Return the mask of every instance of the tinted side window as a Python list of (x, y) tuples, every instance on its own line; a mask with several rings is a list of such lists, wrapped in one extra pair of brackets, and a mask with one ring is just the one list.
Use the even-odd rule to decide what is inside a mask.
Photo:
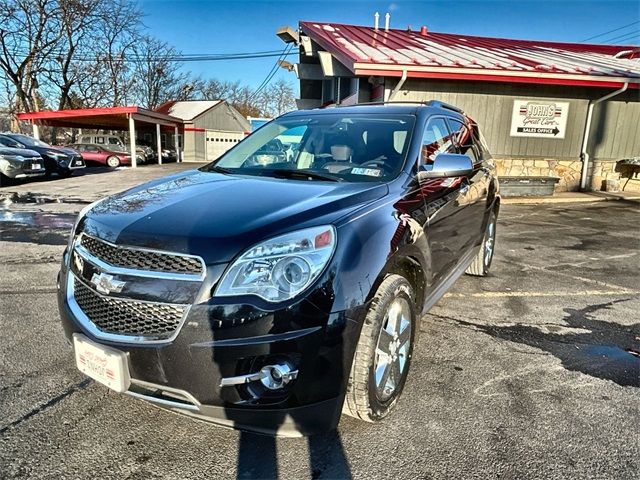
[(453, 144), (451, 135), (444, 118), (433, 118), (428, 121), (425, 129), (422, 140), (420, 164), (432, 164), (437, 154), (442, 152), (451, 153), (455, 153), (455, 147)]
[(16, 141), (10, 138), (6, 137), (1, 137), (0, 140), (0, 145), (2, 145), (13, 148), (23, 148), (23, 145)]
[(479, 156), (477, 148), (475, 147), (472, 134), (469, 128), (461, 122), (455, 119), (448, 118), (449, 123), (453, 132), (453, 138), (459, 153), (467, 156), (471, 159), (473, 164), (476, 164), (479, 160)]
[(105, 137), (96, 137), (95, 139), (95, 143), (98, 144), (103, 144), (105, 143), (104, 138)]

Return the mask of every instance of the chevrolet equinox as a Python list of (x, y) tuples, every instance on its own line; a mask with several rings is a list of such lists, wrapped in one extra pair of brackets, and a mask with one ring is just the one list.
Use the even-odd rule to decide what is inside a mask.
[(483, 277), (491, 265), (500, 199), (493, 161), (476, 123), (456, 107), (433, 101), (416, 104), (363, 105), (291, 112), (263, 126), (209, 165), (149, 182), (90, 205), (80, 213), (66, 248), (59, 277), (59, 306), (65, 333), (74, 348), (76, 365), (82, 372), (112, 389), (180, 413), (239, 429), (282, 435), (309, 434), (335, 428), (342, 413), (374, 423), (391, 412), (405, 385), (421, 318), (463, 272)]

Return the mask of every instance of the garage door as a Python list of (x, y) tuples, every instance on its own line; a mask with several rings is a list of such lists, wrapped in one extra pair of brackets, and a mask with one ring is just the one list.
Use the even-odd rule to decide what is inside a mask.
[(225, 132), (206, 130), (206, 143), (207, 161), (212, 161), (216, 159), (228, 150), (234, 146), (246, 136), (242, 133), (234, 132)]

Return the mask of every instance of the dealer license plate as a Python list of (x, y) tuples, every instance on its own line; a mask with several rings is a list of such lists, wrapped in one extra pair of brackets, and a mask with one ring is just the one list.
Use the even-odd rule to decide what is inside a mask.
[(31, 169), (34, 170), (40, 170), (42, 168), (41, 164), (39, 164), (35, 163), (37, 164), (32, 164)]
[(130, 377), (128, 367), (127, 358), (124, 352), (102, 345), (93, 342), (83, 335), (75, 333), (73, 339), (76, 362), (78, 369), (88, 376), (114, 390), (121, 393), (127, 391), (130, 385)]

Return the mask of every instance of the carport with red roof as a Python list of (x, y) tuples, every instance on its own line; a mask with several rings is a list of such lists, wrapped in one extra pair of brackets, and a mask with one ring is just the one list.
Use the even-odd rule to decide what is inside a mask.
[(33, 127), (34, 138), (39, 138), (39, 127), (44, 126), (112, 130), (129, 131), (129, 144), (133, 167), (137, 167), (136, 142), (136, 133), (137, 129), (150, 130), (155, 129), (157, 145), (158, 161), (162, 162), (161, 130), (173, 130), (176, 150), (179, 159), (181, 158), (178, 139), (179, 133), (183, 128), (183, 121), (170, 115), (134, 106), (127, 106), (123, 107), (114, 107), (49, 111), (22, 113), (17, 116), (19, 120), (28, 121)]

